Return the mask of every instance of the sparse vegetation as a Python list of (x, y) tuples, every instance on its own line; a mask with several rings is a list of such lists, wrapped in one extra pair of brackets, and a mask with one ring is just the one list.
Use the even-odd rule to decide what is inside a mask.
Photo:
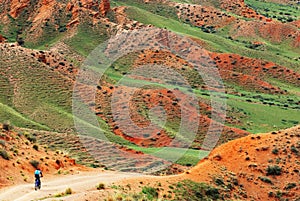
[(299, 11), (299, 7), (297, 4), (291, 5), (281, 3), (281, 4), (266, 1), (258, 0), (245, 0), (246, 5), (247, 4), (260, 13), (265, 16), (271, 18), (276, 19), (282, 22), (290, 22), (296, 20), (300, 15)]
[(37, 141), (35, 136), (34, 136), (30, 133), (25, 133), (25, 137), (32, 143), (35, 143)]
[(6, 142), (4, 140), (0, 140), (0, 145), (3, 147), (5, 147)]
[(266, 170), (266, 174), (269, 175), (281, 175), (282, 170), (281, 167), (280, 167), (276, 165), (272, 166), (268, 166), (268, 168)]
[(195, 200), (217, 200), (221, 199), (221, 193), (220, 189), (210, 186), (204, 183), (199, 183), (188, 180), (183, 180), (185, 181), (180, 182), (176, 185), (176, 189), (173, 191), (175, 194), (174, 200), (182, 201)]
[(158, 198), (158, 194), (157, 189), (156, 189), (152, 187), (148, 187), (146, 186), (142, 188), (142, 193), (145, 194), (148, 200), (154, 200)]
[(71, 188), (68, 188), (64, 191), (66, 192), (62, 192), (54, 195), (53, 197), (63, 197), (64, 196), (71, 195), (73, 192)]

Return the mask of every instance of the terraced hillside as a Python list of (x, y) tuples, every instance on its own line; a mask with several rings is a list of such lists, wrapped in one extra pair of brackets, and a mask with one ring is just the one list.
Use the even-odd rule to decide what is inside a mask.
[[(1, 37), (0, 52), (0, 122), (9, 121), (14, 125), (39, 130), (63, 133), (56, 141), (61, 142), (69, 134), (71, 143), (76, 130), (74, 122), (80, 122), (83, 127), (94, 129), (94, 124), (87, 119), (73, 116), (72, 101), (75, 83), (80, 84), (83, 90), (80, 95), (100, 126), (95, 132), (103, 132), (110, 143), (101, 142), (94, 144), (89, 141), (85, 144), (93, 146), (80, 149), (82, 153), (89, 149), (94, 150), (116, 148), (116, 158), (123, 157), (124, 153), (141, 152), (152, 155), (136, 156), (145, 161), (141, 167), (149, 162), (148, 166), (154, 166), (152, 157), (161, 157), (161, 164), (167, 164), (168, 157), (157, 154), (164, 147), (172, 147), (171, 153), (180, 156), (190, 145), (191, 149), (180, 159), (173, 159), (182, 165), (195, 165), (200, 156), (205, 156), (207, 150), (203, 144), (212, 123), (218, 123), (214, 117), (223, 118), (225, 126), (221, 129), (212, 129), (212, 135), (217, 142), (210, 143), (220, 145), (229, 141), (252, 133), (267, 132), (290, 127), (299, 124), (300, 96), (300, 58), (299, 5), (290, 1), (280, 4), (275, 1), (243, 0), (189, 1), (152, 1), (135, 0), (94, 1), (90, 0), (72, 1), (8, 1), (2, 0), (0, 7), (0, 33)], [(157, 41), (167, 47), (176, 47), (173, 52), (166, 49), (154, 50), (150, 48), (142, 50), (135, 50), (124, 55), (108, 66), (102, 78), (96, 84), (80, 83), (76, 77), (81, 70), (86, 57), (97, 46), (108, 39), (147, 28), (154, 28), (148, 34), (156, 37)], [(225, 86), (220, 88), (208, 86), (204, 77), (212, 68), (199, 75), (195, 66), (177, 53), (191, 55), (195, 49), (188, 49), (187, 43), (200, 47), (203, 52), (202, 58), (217, 69)], [(159, 78), (151, 77), (150, 70), (139, 72), (138, 76), (129, 74), (147, 65), (161, 70), (172, 82), (162, 84)], [(226, 114), (215, 114), (211, 98), (223, 89), (222, 97), (226, 103)], [(189, 125), (180, 133), (184, 106), (189, 109), (199, 108), (199, 115), (190, 114)], [(96, 159), (101, 164), (114, 168), (102, 155), (96, 154)], [(55, 143), (52, 148), (66, 146), (71, 151), (76, 148), (66, 144)], [(196, 129), (194, 138), (189, 137), (194, 124)], [(197, 98), (196, 104), (189, 104), (192, 96)], [(118, 164), (116, 169), (124, 170), (128, 167)], [(88, 137), (101, 138), (93, 133), (87, 133)], [(180, 76), (186, 83), (177, 82), (176, 77)], [(139, 43), (133, 40), (129, 43), (134, 47)], [(95, 100), (87, 99), (95, 92)], [(133, 93), (136, 85), (143, 86)], [(121, 116), (129, 111), (129, 117)], [(126, 163), (131, 164), (130, 159), (125, 158)], [(161, 122), (160, 115), (164, 115), (165, 119)], [(52, 138), (44, 134), (45, 139)], [(41, 137), (42, 143), (48, 143)], [(158, 85), (152, 86), (153, 81)], [(95, 163), (87, 160), (88, 164)], [(114, 97), (120, 98), (115, 101)]]

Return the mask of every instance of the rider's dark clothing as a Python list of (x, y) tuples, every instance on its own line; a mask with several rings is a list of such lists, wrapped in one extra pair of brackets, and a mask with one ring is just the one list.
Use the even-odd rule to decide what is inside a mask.
[(40, 185), (40, 182), (41, 184), (40, 177), (42, 177), (43, 176), (41, 171), (39, 170), (35, 170), (34, 174), (37, 181), (38, 180)]

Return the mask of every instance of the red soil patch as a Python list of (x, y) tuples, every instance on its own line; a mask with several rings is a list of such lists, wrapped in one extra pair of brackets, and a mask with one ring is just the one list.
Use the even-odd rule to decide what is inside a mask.
[[(0, 125), (0, 129), (1, 134), (0, 139), (1, 142), (0, 149), (8, 154), (10, 160), (6, 160), (2, 157), (0, 157), (0, 167), (2, 171), (0, 173), (0, 179), (1, 183), (0, 188), (5, 186), (14, 184), (19, 183), (29, 182), (33, 181), (33, 173), (35, 169), (29, 162), (34, 160), (39, 162), (39, 166), (43, 172), (46, 177), (51, 177), (56, 174), (59, 169), (62, 172), (67, 172), (67, 171), (71, 173), (77, 170), (88, 170), (88, 168), (76, 164), (74, 159), (69, 158), (67, 155), (59, 151), (55, 152), (49, 150), (46, 147), (30, 141), (27, 139), (33, 139), (33, 134), (28, 132), (17, 132), (9, 130), (9, 131), (2, 129), (2, 125)], [(34, 149), (34, 145), (37, 145), (38, 150)], [(26, 136), (31, 136), (31, 138), (25, 137)]]
[(258, 36), (268, 40), (274, 43), (279, 43), (283, 42), (287, 40), (291, 40), (291, 46), (295, 47), (299, 47), (299, 43), (298, 39), (300, 34), (300, 32), (295, 26), (288, 24), (284, 24), (280, 22), (269, 22), (269, 23), (257, 21), (239, 21), (232, 27), (230, 35), (234, 38), (242, 37), (246, 37), (256, 39), (257, 37)]
[(297, 27), (298, 28), (300, 28), (300, 20), (297, 20), (290, 23), (291, 24)]
[[(278, 65), (272, 62), (265, 61), (241, 56), (240, 55), (224, 53), (215, 53), (211, 52), (209, 54), (212, 60), (214, 60), (216, 65), (219, 69), (219, 71), (223, 79), (227, 81), (232, 82), (240, 86), (242, 86), (248, 89), (254, 89), (261, 92), (268, 93), (284, 93), (286, 92), (277, 87), (267, 82), (266, 78), (272, 77), (295, 85), (299, 85), (299, 81), (300, 75), (292, 70), (289, 69), (283, 66)], [(186, 61), (171, 54), (167, 52), (149, 52), (145, 51), (144, 54), (141, 54), (135, 64), (136, 66), (150, 64), (165, 65), (182, 71), (183, 67), (187, 69), (192, 68)], [(193, 85), (196, 87), (205, 87), (203, 83), (198, 83)]]
[(289, 69), (271, 62), (264, 61), (262, 60), (249, 58), (234, 54), (216, 53), (211, 53), (211, 58), (215, 60), (216, 64), (220, 70), (221, 75), (223, 79), (233, 82), (239, 85), (239, 86), (243, 86), (249, 89), (254, 89), (262, 92), (273, 93), (284, 93), (286, 92), (277, 87), (270, 84), (264, 80), (269, 77), (272, 77), (295, 85), (299, 85), (299, 81), (300, 75), (297, 73)]
[[(165, 146), (169, 145), (172, 141), (172, 140), (165, 131), (158, 128), (154, 129), (152, 127), (148, 129), (149, 123), (149, 119), (145, 118), (142, 114), (137, 112), (143, 109), (139, 107), (145, 106), (151, 108), (151, 105), (157, 104), (163, 98), (157, 98), (158, 94), (163, 92), (161, 91), (152, 92), (154, 90), (140, 90), (139, 94), (135, 94), (134, 100), (130, 100), (128, 95), (132, 89), (125, 87), (118, 87), (118, 89), (111, 89), (111, 87), (106, 87), (102, 85), (97, 95), (96, 104), (102, 106), (95, 112), (102, 118), (113, 128), (113, 132), (117, 135), (121, 136), (125, 139), (142, 146), (154, 146), (158, 147)], [(118, 99), (119, 101), (115, 103), (119, 107), (114, 110), (115, 118), (117, 119), (112, 119), (111, 115), (111, 102), (110, 98), (115, 91), (121, 95)], [(130, 126), (134, 124), (139, 128), (143, 129), (143, 133), (142, 133)], [(147, 98), (146, 105), (143, 104), (143, 98)], [(128, 110), (130, 117), (126, 112), (127, 106), (129, 110)], [(127, 125), (127, 129), (121, 126)], [(169, 100), (162, 100), (164, 101), (169, 102)]]

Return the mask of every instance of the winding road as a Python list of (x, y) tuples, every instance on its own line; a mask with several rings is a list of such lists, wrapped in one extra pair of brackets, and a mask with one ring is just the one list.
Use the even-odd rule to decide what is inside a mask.
[[(63, 175), (47, 180), (47, 177), (42, 178), (42, 188), (35, 192), (33, 184), (28, 184), (16, 185), (11, 187), (5, 188), (0, 190), (0, 201), (20, 201), (43, 200), (49, 201), (56, 200), (65, 200), (63, 201), (72, 200), (72, 201), (79, 200), (86, 200), (82, 199), (82, 195), (87, 193), (88, 191), (92, 191), (96, 189), (95, 186), (100, 183), (104, 183), (106, 186), (114, 182), (119, 181), (123, 179), (134, 178), (139, 178), (152, 177), (150, 176), (133, 173), (109, 172), (103, 172), (97, 171), (95, 172), (80, 172), (76, 174), (68, 175)], [(75, 193), (65, 197), (55, 198), (55, 195), (64, 192), (67, 188), (71, 188)]]

